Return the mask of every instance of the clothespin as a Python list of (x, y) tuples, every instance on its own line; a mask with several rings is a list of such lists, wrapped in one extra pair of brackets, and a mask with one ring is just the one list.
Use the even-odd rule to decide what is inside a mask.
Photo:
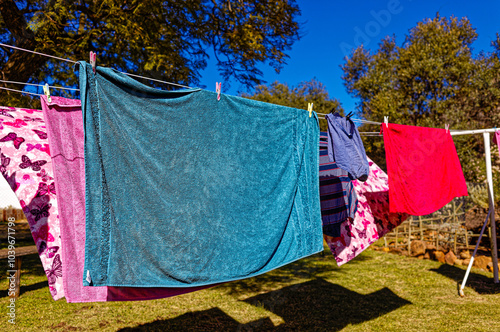
[(447, 134), (449, 131), (449, 124), (445, 124), (445, 130)]
[(216, 87), (217, 99), (219, 102), (221, 95), (221, 83), (223, 82), (216, 82)]
[(90, 63), (92, 67), (93, 71), (94, 75), (96, 71), (96, 53), (92, 51), (90, 51)]
[(387, 129), (388, 127), (388, 121), (389, 117), (388, 116), (384, 116), (384, 124), (385, 122)]
[(352, 110), (351, 112), (350, 112), (346, 115), (346, 119), (348, 119), (348, 121), (353, 114)]
[(48, 102), (51, 103), (51, 97), (48, 83), (47, 83), (43, 86), (43, 90)]
[(313, 116), (312, 115), (313, 107), (313, 103), (308, 103), (308, 107), (309, 117)]

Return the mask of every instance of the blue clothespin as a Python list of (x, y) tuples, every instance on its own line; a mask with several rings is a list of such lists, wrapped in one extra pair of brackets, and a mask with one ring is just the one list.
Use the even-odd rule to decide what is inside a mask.
[(309, 117), (313, 116), (312, 115), (313, 107), (313, 103), (308, 103), (308, 107)]
[(217, 99), (219, 102), (221, 95), (221, 83), (223, 82), (216, 82), (216, 87)]
[(92, 67), (93, 71), (94, 75), (96, 71), (96, 53), (92, 51), (90, 51), (90, 63)]
[(51, 98), (50, 91), (48, 83), (47, 83), (43, 86), (43, 90), (48, 102), (51, 103)]

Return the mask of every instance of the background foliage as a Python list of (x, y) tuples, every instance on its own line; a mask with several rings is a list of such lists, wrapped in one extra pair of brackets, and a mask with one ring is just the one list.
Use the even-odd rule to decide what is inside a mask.
[[(300, 37), (298, 19), (300, 11), (294, 0), (241, 0), (237, 1), (181, 0), (107, 0), (103, 1), (83, 0), (28, 0), (22, 1), (0, 0), (0, 42), (77, 61), (88, 60), (90, 50), (98, 52), (98, 64), (146, 76), (186, 85), (198, 85), (201, 71), (207, 66), (207, 60), (212, 54), (217, 60), (217, 66), (225, 82), (234, 79), (247, 87), (263, 83), (261, 71), (257, 68), (258, 64), (267, 63), (279, 72), (288, 57), (286, 53)], [(0, 79), (23, 82), (45, 82), (49, 80), (67, 86), (76, 85), (76, 77), (73, 73), (72, 64), (2, 47), (0, 51)], [(14, 104), (20, 98), (20, 94), (9, 94), (4, 91), (0, 95), (0, 102), (4, 105)]]
[[(345, 111), (337, 99), (330, 97), (324, 85), (314, 78), (309, 81), (300, 82), (296, 87), (290, 87), (285, 83), (274, 82), (270, 86), (262, 85), (256, 86), (254, 94), (241, 94), (242, 97), (253, 99), (265, 102), (303, 109), (307, 109), (309, 103), (313, 103), (313, 109), (320, 113), (338, 112), (343, 115)], [(326, 121), (320, 121), (320, 129), (326, 132), (327, 128)]]
[[(467, 18), (442, 17), (438, 14), (432, 19), (425, 19), (410, 30), (401, 46), (396, 45), (395, 37), (388, 36), (381, 41), (377, 50), (371, 52), (361, 46), (354, 50), (351, 55), (342, 66), (344, 84), (350, 93), (359, 98), (358, 110), (363, 118), (380, 122), (384, 115), (389, 117), (390, 122), (410, 125), (443, 128), (445, 124), (450, 124), (450, 129), (475, 129), (496, 127), (500, 118), (500, 86), (499, 35), (491, 42), (495, 52), (488, 53), (481, 51), (474, 54), (472, 45), (478, 35)], [(466, 178), (470, 182), (485, 182), (485, 154), (482, 134), (481, 135), (453, 136)], [(385, 165), (383, 141), (377, 138), (368, 138), (366, 142), (367, 152), (378, 164)], [(494, 164), (494, 177), (497, 190), (496, 197), (500, 198), (500, 179), (498, 151), (492, 149)]]
[[(388, 36), (381, 40), (377, 49), (372, 51), (361, 46), (355, 49), (342, 66), (344, 84), (349, 93), (358, 99), (357, 116), (369, 120), (381, 122), (385, 116), (389, 116), (389, 122), (409, 125), (442, 128), (449, 123), (451, 129), (470, 129), (495, 128), (500, 122), (500, 35), (492, 42), (493, 52), (473, 52), (473, 43), (478, 35), (467, 18), (442, 17), (438, 14), (433, 18), (424, 20), (408, 31), (401, 46), (397, 45), (395, 36)], [(259, 86), (252, 98), (285, 105), (304, 108), (314, 100), (316, 110), (329, 111), (332, 107), (343, 111), (338, 100), (329, 98), (327, 91), (319, 81), (302, 82), (299, 87), (290, 89), (286, 84), (274, 83), (269, 87)], [(484, 145), (482, 135), (453, 136), (466, 179), (473, 184), (486, 182)], [(363, 137), (367, 154), (385, 170), (385, 152), (382, 137)], [(491, 149), (497, 201), (500, 201), (500, 160), (497, 145), (492, 145)], [(372, 132), (381, 130), (371, 125), (363, 125), (358, 130)], [(327, 124), (322, 120), (321, 125), (324, 131)]]

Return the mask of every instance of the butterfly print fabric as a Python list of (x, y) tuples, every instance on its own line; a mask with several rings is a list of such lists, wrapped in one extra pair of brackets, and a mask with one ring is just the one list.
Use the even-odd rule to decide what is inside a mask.
[(354, 180), (353, 185), (357, 195), (358, 203), (357, 209), (354, 220), (345, 221), (341, 229), (341, 233), (339, 237), (323, 236), (337, 262), (339, 266), (348, 262), (353, 259), (373, 243), (407, 219), (409, 215), (402, 213), (389, 213), (389, 192), (388, 177), (386, 173), (381, 169), (368, 157), (369, 165), (369, 175), (366, 182)]
[(12, 141), (16, 149), (19, 149), (21, 145), (25, 140), (25, 139), (21, 137), (17, 137), (17, 135), (15, 132), (11, 132), (4, 137), (0, 138), (0, 142), (5, 142)]
[(58, 251), (61, 246), (60, 231), (58, 215), (58, 206), (53, 182), (46, 183), (49, 179), (53, 179), (53, 173), (52, 164), (49, 153), (45, 124), (42, 118), (42, 111), (7, 107), (0, 107), (0, 118), (2, 125), (0, 129), (0, 172), (7, 181), (19, 200), (29, 224), (44, 269), (48, 278), (50, 292), (54, 300), (64, 297), (62, 267), (64, 262)]

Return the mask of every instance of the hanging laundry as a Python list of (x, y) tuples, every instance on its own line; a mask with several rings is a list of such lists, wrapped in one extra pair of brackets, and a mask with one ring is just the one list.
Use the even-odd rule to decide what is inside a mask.
[(325, 116), (328, 123), (328, 150), (330, 161), (335, 161), (339, 167), (347, 171), (351, 179), (358, 179), (365, 182), (368, 177), (369, 167), (364, 147), (357, 128), (351, 119), (343, 117), (337, 113), (331, 114)]
[(163, 91), (150, 88), (112, 69), (98, 67), (94, 75), (90, 65), (80, 61), (79, 72), (85, 134), (86, 210), (86, 244), (84, 285), (184, 287), (197, 286), (252, 277), (321, 251), (323, 247), (319, 196), (318, 167), (319, 128), (317, 116), (310, 118), (307, 111), (280, 106), (222, 94), (218, 102), (216, 93), (198, 89)]
[(65, 263), (61, 255), (60, 226), (58, 216), (58, 207), (51, 159), (49, 150), (45, 124), (41, 110), (25, 109), (9, 107), (0, 107), (0, 172), (7, 181), (19, 200), (24, 213), (26, 217), (45, 272), (48, 278), (49, 288), (53, 299), (57, 300), (64, 297), (62, 267)]
[(430, 128), (393, 124), (382, 124), (389, 179), (390, 212), (403, 212), (417, 216), (427, 215), (440, 209), (454, 198), (468, 195), (466, 183), (451, 134), (445, 129)]
[(355, 217), (352, 222), (349, 221), (342, 224), (340, 237), (332, 237), (325, 235), (325, 240), (336, 260), (338, 265), (340, 266), (348, 262), (354, 258), (376, 241), (407, 219), (408, 215), (404, 213), (389, 213), (389, 192), (388, 177), (372, 160), (368, 158), (370, 170), (368, 179), (364, 182), (356, 180), (352, 182), (359, 201)]
[(174, 296), (206, 288), (208, 287), (172, 288), (143, 288), (121, 287), (84, 287), (82, 282), (84, 265), (85, 237), (85, 184), (84, 161), (84, 140), (83, 123), (80, 100), (70, 99), (52, 96), (49, 103), (46, 97), (42, 95), (41, 100), (44, 118), (46, 122), (48, 137), (52, 151), (52, 162), (54, 173), (55, 188), (58, 193), (58, 200), (62, 256), (65, 263), (62, 268), (65, 296), (67, 303), (86, 302), (115, 301), (148, 300)]
[(334, 237), (340, 236), (341, 228), (342, 223), (349, 218), (353, 221), (357, 208), (358, 200), (352, 182), (346, 171), (338, 167), (336, 163), (329, 161), (328, 151), (327, 134), (322, 132), (320, 138), (319, 176), (320, 188), (321, 211), (323, 228), (323, 234)]

